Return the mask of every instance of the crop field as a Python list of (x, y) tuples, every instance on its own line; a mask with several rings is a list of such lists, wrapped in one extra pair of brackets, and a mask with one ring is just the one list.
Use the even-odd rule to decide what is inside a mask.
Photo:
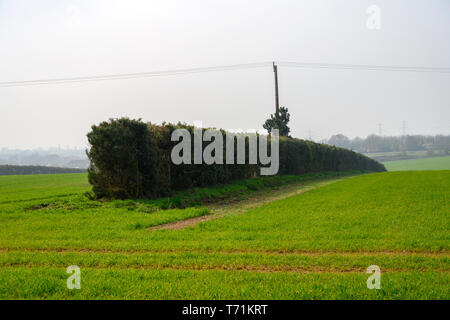
[(396, 171), (419, 170), (450, 170), (450, 155), (445, 157), (438, 157), (422, 158), (406, 160), (388, 161), (383, 163), (388, 171)]
[[(449, 299), (450, 243), (450, 171), (429, 171), (389, 172), (359, 175), (319, 174), (296, 177), (291, 176), (249, 180), (224, 186), (178, 193), (172, 198), (142, 201), (132, 200), (94, 201), (83, 195), (89, 188), (86, 174), (73, 174), (0, 177), (0, 299)], [(73, 265), (79, 266), (81, 271), (81, 290), (68, 290), (66, 268)], [(368, 290), (366, 282), (369, 276), (365, 271), (372, 265), (380, 266), (381, 274), (381, 289)]]

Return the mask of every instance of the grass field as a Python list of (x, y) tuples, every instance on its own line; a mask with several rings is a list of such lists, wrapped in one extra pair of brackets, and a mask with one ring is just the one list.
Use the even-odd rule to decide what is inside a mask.
[[(276, 178), (289, 180), (290, 187), (280, 187), (276, 181), (264, 182), (279, 187), (270, 189), (259, 188), (261, 183), (247, 182), (180, 195), (166, 201), (180, 207), (162, 206), (160, 201), (117, 201), (95, 202), (82, 196), (89, 188), (84, 174), (41, 176), (0, 176), (0, 298), (5, 299), (318, 299), (449, 299), (450, 235), (450, 171), (416, 171), (412, 172), (391, 172), (348, 177), (321, 175), (304, 178)], [(220, 217), (185, 228), (152, 230), (153, 226), (180, 220), (215, 214), (220, 211)], [(66, 289), (66, 267), (77, 264), (81, 269), (81, 290)], [(366, 268), (371, 265), (381, 266), (381, 290), (368, 290)], [(218, 204), (204, 202), (205, 198), (226, 199)], [(226, 194), (234, 192), (240, 197), (227, 199)], [(292, 195), (294, 189), (307, 192)]]
[(397, 171), (420, 170), (450, 170), (450, 155), (445, 157), (440, 157), (422, 158), (406, 160), (391, 161), (383, 162), (383, 163), (388, 171)]

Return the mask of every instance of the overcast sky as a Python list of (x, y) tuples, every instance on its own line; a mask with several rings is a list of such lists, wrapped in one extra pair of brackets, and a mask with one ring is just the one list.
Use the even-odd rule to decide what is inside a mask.
[[(450, 67), (450, 0), (308, 0), (141, 0), (0, 0), (0, 82), (191, 68), (269, 61), (281, 61), (433, 67)], [(86, 147), (86, 135), (91, 125), (112, 117), (127, 116), (153, 122), (185, 122), (202, 121), (204, 125), (229, 129), (261, 129), (264, 121), (274, 110), (273, 71), (268, 68), (110, 81), (18, 87), (0, 87), (0, 147), (19, 148), (49, 147), (58, 145)], [(378, 132), (378, 124), (383, 123), (383, 135), (399, 135), (404, 120), (409, 134), (450, 134), (450, 74), (318, 69), (303, 69), (279, 67), (280, 103), (290, 109), (292, 136), (304, 138), (322, 139), (336, 133), (362, 137)], [(367, 7), (377, 5), (381, 10), (381, 27), (374, 30), (367, 27)]]

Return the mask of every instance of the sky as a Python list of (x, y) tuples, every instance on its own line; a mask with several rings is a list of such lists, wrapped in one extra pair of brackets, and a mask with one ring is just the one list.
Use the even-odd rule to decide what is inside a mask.
[[(420, 67), (450, 67), (450, 0), (308, 0), (189, 0), (0, 0), (0, 82), (114, 74), (192, 68), (272, 61), (290, 61), (308, 63), (363, 64)], [(274, 81), (272, 67), (135, 79), (16, 87), (0, 87), (0, 148), (30, 148), (58, 146), (87, 147), (86, 135), (92, 125), (111, 118), (126, 116), (156, 123), (201, 121), (204, 126), (236, 130), (261, 129), (264, 122), (274, 110)], [(450, 134), (450, 73), (437, 73), (288, 68), (279, 66), (280, 104), (289, 108), (291, 115), (291, 132), (293, 136), (318, 140), (340, 133), (353, 137), (378, 133), (380, 123), (383, 135), (400, 135), (405, 120), (407, 134)], [(366, 10), (374, 4), (380, 11), (376, 29), (369, 28), (367, 22), (373, 15)]]

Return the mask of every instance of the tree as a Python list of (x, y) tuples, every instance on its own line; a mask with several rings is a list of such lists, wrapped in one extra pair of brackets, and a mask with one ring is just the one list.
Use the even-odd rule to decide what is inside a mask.
[(267, 130), (270, 135), (274, 128), (279, 130), (279, 135), (282, 136), (289, 136), (290, 129), (288, 126), (289, 120), (290, 122), (290, 115), (288, 111), (288, 108), (284, 107), (280, 107), (276, 112), (276, 113), (271, 115), (269, 120), (268, 118), (262, 127)]
[(350, 139), (344, 135), (342, 134), (336, 134), (338, 135), (334, 135), (328, 140), (328, 144), (343, 148), (350, 148)]

